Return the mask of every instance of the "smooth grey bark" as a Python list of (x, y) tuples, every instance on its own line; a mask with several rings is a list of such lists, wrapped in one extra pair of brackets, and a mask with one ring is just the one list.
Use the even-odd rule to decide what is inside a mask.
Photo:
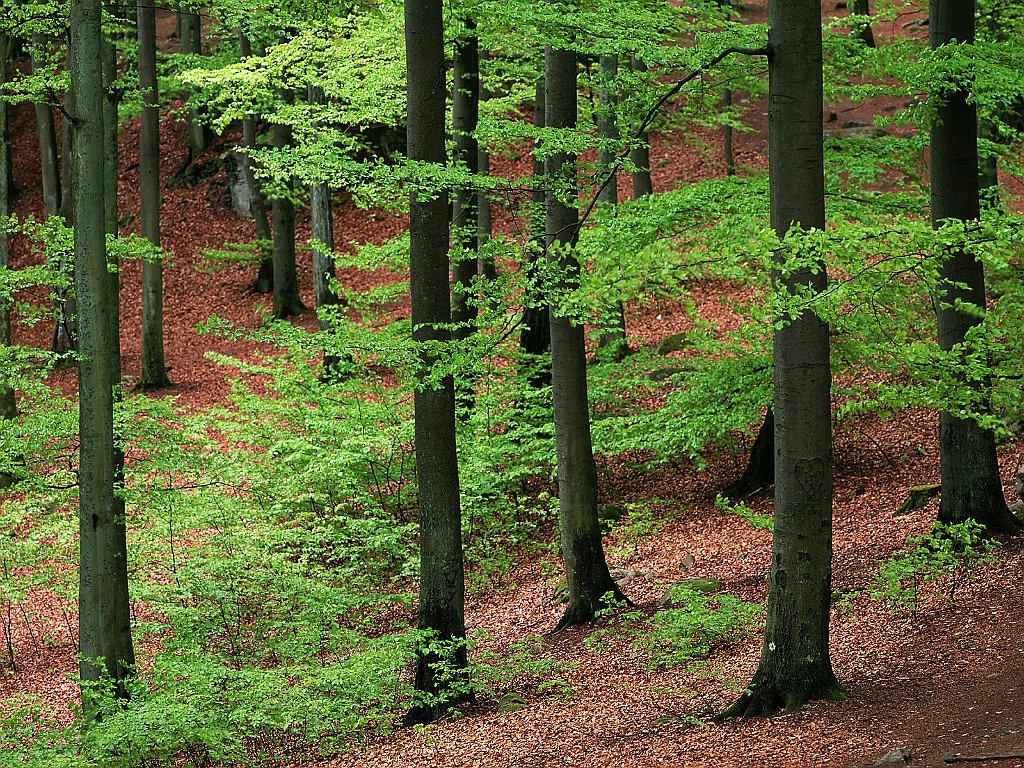
[[(266, 201), (263, 195), (261, 186), (257, 180), (254, 171), (254, 162), (250, 153), (256, 146), (256, 119), (254, 115), (248, 115), (242, 122), (243, 144), (246, 150), (243, 156), (243, 170), (250, 193), (251, 211), (254, 221), (256, 235), (259, 245), (259, 266), (254, 288), (257, 293), (266, 294), (273, 292), (273, 259), (272, 234), (268, 217)], [(241, 59), (246, 59), (253, 55), (252, 47), (248, 38), (243, 32), (239, 32), (239, 47)]]
[[(632, 175), (633, 191), (634, 199), (653, 193), (653, 188), (650, 171), (650, 151), (646, 129), (637, 137), (638, 145), (630, 151), (629, 157), (631, 162), (636, 168)], [(631, 60), (631, 68), (636, 71), (647, 71), (647, 67), (641, 60), (634, 56)]]
[[(607, 210), (613, 210), (618, 203), (618, 184), (616, 168), (617, 155), (612, 144), (620, 138), (617, 123), (616, 110), (618, 102), (615, 81), (618, 75), (618, 55), (601, 54), (599, 58), (600, 79), (599, 108), (596, 121), (599, 139), (603, 141), (599, 146), (597, 157), (598, 172), (597, 183), (601, 186), (599, 192), (599, 203)], [(612, 350), (611, 355), (614, 360), (620, 361), (633, 351), (627, 345), (624, 306), (620, 300), (607, 306), (603, 329), (599, 338), (599, 348)]]
[[(186, 121), (186, 130), (189, 152), (186, 164), (185, 176), (195, 176), (195, 166), (199, 158), (209, 145), (211, 138), (210, 129), (201, 120), (196, 111), (190, 109), (187, 114)], [(178, 26), (180, 37), (180, 49), (182, 54), (202, 55), (202, 27), (200, 14), (183, 10), (178, 10), (177, 15)]]
[[(464, 580), (458, 466), (455, 435), (456, 405), (453, 380), (450, 375), (417, 387), (414, 396), (416, 462), (420, 535), (420, 570), (419, 627), (451, 647), (446, 662), (455, 675), (441, 675), (437, 666), (442, 659), (435, 653), (420, 650), (416, 663), (415, 689), (425, 696), (407, 713), (406, 722), (433, 721), (457, 701), (470, 696), (460, 672), (467, 669), (464, 610)], [(408, 151), (410, 160), (445, 165), (445, 62), (441, 0), (405, 0), (408, 118)], [(413, 190), (410, 199), (410, 286), (412, 302), (413, 340), (420, 344), (451, 341), (451, 316), (448, 247), (448, 205), (444, 196)], [(428, 379), (434, 360), (426, 351), (421, 352), (421, 379)]]
[[(972, 519), (983, 525), (988, 533), (1011, 533), (1021, 530), (1022, 525), (1010, 512), (1003, 493), (993, 431), (980, 427), (973, 419), (963, 419), (944, 411), (940, 413), (940, 471), (942, 488), (938, 516), (939, 523), (953, 524)], [(966, 88), (945, 92), (931, 127), (930, 139), (931, 177), (931, 213), (933, 226), (941, 227), (946, 220), (972, 221), (979, 218), (977, 127), (976, 108)], [(959, 249), (947, 254), (940, 263), (936, 310), (938, 343), (942, 350), (949, 352), (964, 342), (968, 332), (981, 323), (981, 317), (958, 310), (954, 304), (961, 302), (970, 304), (983, 313), (986, 306), (984, 266), (972, 253)], [(931, 0), (929, 7), (929, 43), (933, 50), (951, 42), (969, 43), (974, 40), (975, 0)], [(980, 399), (987, 402), (989, 383), (977, 384)]]
[[(452, 237), (455, 245), (461, 252), (452, 269), (452, 309), (453, 321), (457, 326), (453, 335), (458, 339), (467, 339), (471, 334), (479, 311), (472, 299), (473, 281), (478, 274), (477, 254), (479, 241), (478, 198), (477, 192), (471, 185), (454, 190), (452, 204)], [(453, 92), (452, 99), (453, 133), (456, 160), (472, 175), (478, 173), (478, 143), (474, 135), (478, 124), (480, 93), (479, 68), (479, 49), (474, 24), (467, 19), (465, 37), (456, 41), (453, 60)]]
[(104, 117), (105, 139), (104, 150), (105, 172), (105, 198), (104, 213), (105, 229), (108, 234), (117, 235), (118, 227), (117, 217), (118, 209), (119, 158), (118, 147), (118, 108), (122, 95), (115, 85), (118, 76), (117, 67), (117, 49), (113, 41), (105, 37), (102, 45), (104, 90)]
[[(794, 712), (809, 700), (842, 696), (829, 657), (832, 539), (832, 450), (830, 395), (829, 327), (809, 308), (774, 332), (775, 502), (771, 574), (765, 634), (759, 665), (746, 692), (723, 715), (757, 716), (770, 714), (782, 708)], [(771, 225), (781, 239), (792, 227), (825, 229), (823, 140), (821, 131), (822, 89), (822, 44), (819, 0), (769, 0), (769, 161)], [(808, 267), (773, 274), (774, 289), (788, 295), (803, 289), (818, 294), (828, 286), (822, 253), (815, 273)], [(777, 258), (787, 259), (783, 248)]]
[[(537, 262), (542, 257), (546, 246), (546, 199), (544, 162), (539, 157), (540, 140), (534, 142), (531, 202), (531, 240), (526, 270), (527, 284), (520, 342), (520, 348), (527, 363), (535, 368), (530, 377), (530, 383), (537, 388), (550, 385), (550, 366), (540, 366), (538, 358), (550, 352), (550, 326), (549, 309), (540, 286), (535, 284), (538, 275)], [(535, 106), (534, 123), (537, 128), (545, 127), (545, 79), (542, 74), (535, 83)]]
[[(286, 195), (272, 200), (273, 238), (273, 318), (283, 319), (300, 314), (303, 308), (299, 295), (295, 249), (295, 221), (294, 204), (290, 197), (294, 182), (290, 177), (285, 184)], [(271, 131), (271, 143), (276, 148), (286, 148), (291, 142), (291, 129), (288, 125), (274, 124)]]
[[(854, 24), (851, 30), (851, 34), (865, 45), (869, 47), (875, 47), (875, 43), (872, 28), (870, 23)], [(869, 0), (852, 0), (851, 5), (851, 11), (854, 15), (865, 16), (870, 16)]]
[[(61, 192), (60, 197), (60, 215), (64, 217), (65, 223), (69, 226), (73, 225), (74, 211), (74, 192), (71, 169), (71, 161), (59, 163)], [(70, 121), (63, 119), (61, 126), (61, 158), (71, 158), (74, 151), (74, 143), (75, 127)], [(72, 91), (74, 87), (73, 82), (64, 96), (65, 109), (69, 114), (73, 96)]]
[[(140, 225), (141, 235), (156, 247), (160, 248), (160, 169), (159, 98), (156, 69), (156, 29), (154, 8), (150, 3), (137, 6), (139, 87), (143, 104), (141, 108), (139, 165)], [(142, 309), (140, 390), (155, 390), (169, 386), (163, 339), (163, 279), (161, 258), (144, 258), (142, 266)]]
[[(585, 327), (558, 313), (557, 306), (549, 309), (550, 323), (555, 438), (558, 469), (559, 517), (562, 555), (565, 567), (569, 601), (556, 629), (592, 621), (597, 611), (607, 606), (608, 594), (615, 602), (625, 599), (609, 572), (604, 553), (597, 509), (597, 478), (591, 440), (586, 372)], [(558, 187), (575, 189), (576, 157), (566, 152), (556, 152), (545, 160), (545, 173), (550, 186), (546, 200), (546, 230), (548, 259), (558, 264), (562, 289), (569, 292), (579, 285), (580, 266), (573, 252), (579, 221), (578, 208), (561, 201), (555, 191)], [(577, 121), (577, 65), (575, 53), (547, 46), (545, 52), (545, 123), (550, 128), (575, 128)]]
[[(8, 182), (11, 172), (10, 139), (8, 125), (8, 106), (6, 101), (0, 100), (0, 220), (4, 219), (10, 214), (11, 206), (9, 197), (10, 189)], [(0, 382), (0, 419), (14, 419), (17, 413), (14, 389), (6, 382)], [(10, 303), (8, 298), (0, 297), (0, 346), (9, 347), (12, 341), (11, 330)], [(10, 49), (9, 38), (6, 34), (0, 34), (0, 88), (5, 84)], [(9, 238), (5, 230), (0, 227), (0, 269), (6, 269), (9, 264)], [(0, 473), (0, 488), (5, 487), (11, 480)]]
[(71, 162), (76, 193), (74, 201), (75, 278), (79, 309), (79, 374), (80, 428), (79, 493), (80, 533), (79, 646), (83, 704), (87, 719), (97, 716), (96, 703), (88, 683), (104, 678), (111, 679), (116, 696), (127, 699), (126, 679), (133, 673), (135, 661), (129, 610), (126, 534), (123, 510), (115, 498), (116, 460), (113, 425), (114, 348), (118, 332), (109, 305), (111, 296), (105, 244), (104, 217), (105, 186), (101, 12), (100, 0), (71, 0), (69, 62), (74, 89), (71, 113), (76, 123), (75, 152)]

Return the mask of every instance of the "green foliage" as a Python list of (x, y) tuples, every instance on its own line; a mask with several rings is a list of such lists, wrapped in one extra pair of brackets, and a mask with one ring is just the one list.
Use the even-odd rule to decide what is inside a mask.
[(741, 518), (751, 525), (754, 529), (758, 529), (770, 531), (774, 531), (774, 516), (757, 514), (745, 503), (741, 501), (733, 502), (720, 494), (715, 498), (715, 507), (729, 513), (734, 514)]
[(947, 598), (954, 603), (958, 589), (971, 580), (978, 568), (996, 562), (995, 551), (997, 543), (983, 536), (984, 526), (970, 519), (958, 524), (936, 524), (931, 532), (925, 535), (908, 537), (905, 551), (882, 563), (871, 596), (876, 599), (884, 600), (894, 607), (906, 609), (916, 616), (921, 604), (923, 585), (942, 582)]

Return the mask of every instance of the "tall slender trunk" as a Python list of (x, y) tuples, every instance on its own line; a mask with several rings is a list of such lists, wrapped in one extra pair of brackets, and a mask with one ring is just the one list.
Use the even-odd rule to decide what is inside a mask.
[[(266, 204), (261, 187), (254, 174), (251, 151), (256, 148), (256, 119), (254, 115), (250, 115), (242, 120), (243, 144), (247, 151), (244, 155), (243, 168), (250, 195), (252, 216), (254, 220), (256, 235), (259, 245), (260, 262), (255, 285), (256, 292), (264, 294), (273, 292), (273, 260), (272, 235), (267, 213)], [(240, 55), (244, 59), (253, 55), (251, 44), (245, 33), (239, 32), (239, 43)]]
[[(537, 358), (550, 352), (550, 322), (548, 305), (544, 299), (544, 293), (540, 286), (535, 284), (538, 271), (536, 267), (538, 259), (542, 258), (546, 244), (546, 197), (544, 177), (544, 164), (539, 155), (540, 140), (534, 144), (531, 207), (531, 239), (527, 267), (527, 283), (522, 328), (520, 335), (520, 348), (528, 365), (537, 366), (529, 380), (535, 388), (550, 385), (550, 366), (540, 366)], [(542, 74), (535, 83), (535, 108), (534, 123), (537, 128), (545, 127), (545, 79)]]
[[(731, 124), (726, 124), (722, 126), (723, 136), (723, 153), (725, 170), (726, 176), (731, 176), (735, 175), (735, 159), (733, 145), (734, 130)], [(723, 108), (727, 111), (731, 110), (733, 103), (733, 93), (732, 89), (726, 88), (723, 93)]]
[[(295, 248), (295, 220), (294, 205), (290, 197), (293, 187), (293, 181), (290, 177), (285, 184), (286, 194), (272, 200), (273, 236), (273, 318), (282, 319), (300, 314), (303, 308), (299, 295)], [(274, 124), (271, 133), (273, 147), (282, 149), (288, 147), (291, 142), (291, 129), (288, 125)]]
[[(617, 105), (618, 101), (615, 82), (618, 75), (618, 55), (603, 54), (599, 57), (600, 79), (600, 107), (597, 118), (598, 137), (601, 142), (597, 155), (598, 172), (597, 183), (601, 186), (599, 196), (600, 206), (613, 212), (618, 203), (618, 183), (616, 170), (617, 154), (613, 143), (620, 139), (617, 122)], [(599, 348), (612, 350), (611, 357), (619, 362), (632, 352), (626, 340), (625, 314), (622, 300), (608, 304), (603, 322), (604, 326), (599, 338)]]
[[(989, 533), (1011, 533), (1024, 527), (1010, 512), (1003, 494), (993, 432), (978, 425), (973, 419), (964, 419), (944, 411), (940, 413), (940, 471), (942, 487), (938, 519), (942, 523), (959, 523), (971, 518), (982, 524)], [(977, 127), (976, 108), (966, 88), (946, 92), (932, 124), (930, 138), (931, 178), (931, 214), (934, 227), (941, 227), (946, 220), (970, 221), (979, 218)], [(938, 346), (947, 353), (965, 343), (968, 332), (982, 322), (978, 314), (986, 310), (984, 265), (970, 251), (958, 249), (943, 256), (939, 269), (939, 295), (936, 305)], [(974, 41), (975, 0), (931, 0), (929, 7), (929, 43), (934, 50), (954, 40), (966, 44)], [(979, 391), (979, 399), (988, 402), (988, 381), (974, 385)], [(973, 304), (973, 314), (959, 310), (957, 303)]]
[[(452, 293), (453, 321), (456, 325), (454, 337), (463, 340), (471, 335), (478, 312), (471, 296), (473, 281), (478, 274), (477, 254), (478, 244), (477, 191), (471, 186), (456, 189), (453, 196), (452, 221), (452, 235), (455, 245), (459, 250), (458, 259), (453, 265), (453, 288)], [(475, 137), (479, 112), (479, 49), (474, 24), (467, 19), (465, 37), (456, 41), (453, 62), (453, 95), (452, 99), (453, 131), (456, 159), (474, 176), (478, 171), (478, 144)]]
[[(196, 111), (190, 109), (187, 114), (186, 121), (186, 129), (189, 151), (188, 159), (186, 163), (188, 175), (195, 175), (195, 166), (199, 158), (209, 145), (211, 137), (209, 128), (201, 121), (200, 116)], [(202, 55), (202, 26), (200, 14), (179, 9), (177, 15), (180, 38), (180, 49), (182, 54)]]
[[(11, 207), (9, 197), (10, 189), (8, 182), (10, 176), (11, 157), (7, 102), (0, 100), (0, 221), (10, 214)], [(13, 419), (17, 414), (14, 388), (6, 380), (0, 380), (0, 419)], [(0, 296), (0, 347), (9, 347), (12, 341), (11, 332), (10, 302), (8, 298)], [(0, 88), (5, 83), (10, 49), (10, 40), (6, 34), (0, 34)], [(0, 227), (0, 270), (8, 268), (9, 263), (9, 237), (4, 229)], [(9, 480), (0, 474), (0, 487), (4, 487)]]
[[(420, 581), (419, 626), (443, 643), (449, 643), (447, 659), (421, 649), (416, 665), (415, 688), (431, 698), (416, 703), (405, 719), (409, 722), (435, 720), (454, 702), (468, 697), (461, 674), (467, 667), (464, 610), (464, 585), (458, 467), (455, 436), (456, 408), (453, 380), (450, 375), (414, 390), (416, 464), (420, 523)], [(410, 160), (445, 165), (445, 62), (441, 0), (405, 0), (408, 116), (408, 151)], [(414, 342), (450, 342), (451, 311), (449, 283), (447, 201), (439, 195), (412, 191), (410, 201), (410, 282)], [(426, 375), (434, 361), (428, 353), (421, 352), (422, 375)]]
[[(650, 170), (650, 151), (646, 129), (637, 137), (638, 145), (630, 151), (629, 157), (631, 162), (637, 169), (632, 172), (633, 195), (635, 199), (653, 193), (653, 189)], [(647, 72), (647, 66), (635, 56), (631, 58), (631, 69), (640, 72)]]
[[(620, 601), (623, 596), (609, 572), (605, 558), (597, 510), (597, 482), (590, 430), (584, 327), (559, 314), (557, 307), (551, 306), (550, 313), (553, 403), (558, 475), (561, 545), (569, 596), (569, 604), (557, 628), (593, 621), (597, 611), (606, 606), (606, 595)], [(547, 46), (545, 54), (545, 122), (550, 128), (575, 128), (577, 120), (577, 66), (575, 53)], [(558, 264), (562, 290), (570, 291), (578, 287), (580, 267), (573, 251), (578, 229), (578, 209), (561, 202), (553, 190), (546, 195), (546, 222), (548, 259)], [(575, 156), (563, 151), (550, 155), (545, 162), (546, 178), (557, 186), (575, 188)]]
[[(141, 110), (139, 164), (140, 188), (140, 227), (142, 236), (155, 246), (160, 248), (160, 177), (159, 98), (156, 70), (156, 31), (154, 7), (150, 4), (140, 4), (137, 9), (139, 86), (143, 105)], [(141, 366), (139, 387), (144, 390), (154, 390), (169, 386), (163, 339), (163, 279), (161, 258), (155, 257), (142, 260), (142, 315)]]
[(79, 336), (80, 459), (79, 464), (80, 556), (79, 646), (83, 707), (89, 719), (98, 714), (90, 683), (105, 678), (113, 681), (115, 695), (127, 699), (126, 679), (133, 673), (135, 662), (129, 608), (125, 519), (114, 495), (116, 471), (113, 413), (114, 348), (118, 332), (109, 305), (111, 296), (106, 257), (104, 221), (104, 145), (101, 10), (100, 0), (71, 0), (69, 62), (74, 94), (71, 111), (76, 123), (75, 153), (72, 162), (75, 190), (74, 236), (75, 244), (75, 278), (80, 315)]
[[(851, 29), (851, 34), (865, 45), (869, 47), (875, 47), (875, 43), (872, 28), (870, 23), (860, 23), (854, 25)], [(851, 10), (854, 15), (863, 16), (870, 16), (869, 0), (852, 0), (851, 6)]]
[[(492, 237), (493, 225), (491, 210), (491, 203), (488, 189), (482, 188), (477, 191), (476, 203), (477, 227), (477, 247), (480, 251)], [(479, 274), (486, 280), (494, 280), (498, 274), (493, 256), (488, 253), (479, 257)], [(478, 143), (477, 152), (477, 172), (484, 176), (490, 176), (490, 155), (486, 146)], [(480, 76), (480, 89), (479, 98), (482, 104), (488, 97), (482, 80)], [(482, 52), (480, 58), (486, 60), (486, 52)]]
[[(774, 395), (776, 483), (771, 575), (765, 634), (759, 666), (747, 691), (725, 715), (760, 716), (781, 709), (796, 711), (808, 700), (841, 696), (829, 657), (832, 538), (832, 472), (829, 328), (809, 307), (774, 333)], [(822, 85), (822, 44), (819, 0), (769, 0), (769, 138), (771, 226), (782, 239), (794, 224), (803, 229), (825, 229), (823, 140), (821, 135)], [(816, 268), (805, 267), (773, 273), (773, 288), (782, 294), (819, 293), (828, 286), (823, 255), (818, 252)], [(792, 257), (784, 244), (777, 256), (780, 268)]]

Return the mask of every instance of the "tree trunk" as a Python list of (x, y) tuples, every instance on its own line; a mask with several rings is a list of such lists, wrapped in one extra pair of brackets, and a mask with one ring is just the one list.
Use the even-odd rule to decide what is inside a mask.
[[(875, 43), (873, 35), (873, 31), (869, 22), (852, 25), (851, 34), (865, 45), (869, 47), (875, 47)], [(851, 10), (853, 14), (861, 16), (870, 16), (869, 0), (852, 0), (851, 6)]]
[[(614, 168), (618, 157), (613, 144), (620, 138), (617, 123), (617, 97), (615, 81), (618, 74), (618, 55), (603, 54), (599, 57), (600, 77), (600, 107), (597, 118), (598, 138), (602, 140), (597, 157), (598, 169), (597, 184), (602, 185), (599, 195), (600, 206), (612, 211), (618, 203), (617, 172)], [(610, 349), (612, 359), (619, 362), (632, 352), (626, 340), (625, 316), (623, 303), (618, 301), (608, 305), (603, 328), (599, 338), (599, 348)]]
[[(338, 305), (340, 300), (331, 283), (335, 278), (333, 217), (330, 191), (326, 183), (311, 185), (310, 192), (311, 235), (315, 243), (312, 249), (313, 288), (314, 304), (319, 330), (328, 332), (332, 326), (322, 308)], [(341, 356), (325, 353), (322, 368), (321, 378), (326, 380), (337, 378), (342, 360)], [(325, 102), (323, 89), (311, 84), (308, 88), (308, 100), (315, 105)]]
[[(478, 312), (472, 297), (473, 281), (478, 273), (477, 255), (478, 245), (477, 191), (471, 186), (456, 189), (453, 196), (452, 221), (452, 234), (458, 258), (453, 266), (453, 288), (452, 293), (453, 321), (456, 325), (454, 335), (456, 339), (467, 339), (472, 332)], [(478, 172), (478, 144), (474, 136), (477, 126), (479, 110), (479, 50), (474, 23), (466, 20), (466, 37), (456, 41), (453, 63), (453, 89), (452, 106), (455, 153), (458, 162), (473, 176)]]
[[(1021, 529), (1021, 524), (1010, 512), (1003, 494), (993, 433), (970, 419), (962, 419), (947, 412), (940, 412), (940, 469), (942, 490), (938, 518), (941, 523), (959, 523), (971, 518), (982, 524), (988, 533), (1010, 533)], [(931, 127), (930, 147), (931, 167), (931, 210), (933, 225), (940, 228), (947, 219), (969, 221), (979, 218), (977, 130), (976, 108), (966, 88), (945, 94)], [(963, 344), (969, 330), (981, 323), (981, 317), (956, 310), (956, 302), (969, 303), (982, 313), (986, 305), (984, 269), (981, 262), (970, 252), (960, 249), (946, 256), (939, 265), (939, 288), (941, 295), (936, 304), (938, 344), (946, 353)], [(933, 50), (953, 40), (969, 44), (974, 38), (975, 3), (971, 0), (931, 0), (929, 7), (929, 42)], [(977, 385), (981, 398), (987, 401), (988, 381)]]
[[(155, 11), (152, 5), (142, 4), (137, 7), (139, 87), (143, 105), (141, 111), (139, 165), (140, 189), (140, 228), (142, 236), (155, 246), (160, 248), (160, 179), (159, 98), (156, 70), (156, 36)], [(141, 366), (139, 388), (143, 390), (155, 390), (170, 386), (165, 359), (163, 337), (162, 263), (160, 257), (143, 259), (142, 270), (142, 325)]]
[[(272, 235), (266, 208), (266, 202), (253, 170), (253, 162), (250, 152), (256, 148), (256, 117), (251, 115), (242, 120), (243, 136), (243, 145), (247, 151), (244, 155), (243, 166), (246, 181), (250, 191), (251, 209), (255, 225), (256, 236), (259, 244), (260, 261), (255, 286), (256, 293), (267, 294), (273, 292), (273, 262)], [(244, 59), (250, 57), (252, 53), (250, 41), (241, 31), (239, 37), (240, 56)]]
[(87, 719), (99, 715), (89, 683), (105, 678), (113, 682), (115, 696), (127, 698), (126, 680), (133, 672), (135, 661), (132, 642), (128, 590), (125, 521), (114, 494), (116, 470), (113, 416), (114, 347), (118, 332), (109, 305), (111, 294), (106, 258), (104, 222), (104, 148), (101, 7), (99, 0), (73, 0), (71, 4), (69, 60), (74, 94), (71, 113), (76, 119), (75, 155), (73, 159), (74, 201), (75, 278), (79, 307), (80, 359), (79, 366), (80, 430), (79, 490), (80, 536), (79, 648), (83, 703)]
[[(290, 198), (293, 187), (293, 181), (290, 177), (285, 185), (286, 189), (286, 196), (277, 198), (272, 201), (273, 235), (273, 318), (283, 319), (300, 314), (303, 308), (299, 295), (295, 249), (295, 222), (294, 205)], [(292, 131), (288, 125), (275, 124), (272, 128), (272, 143), (275, 148), (284, 149), (290, 144)]]
[[(828, 643), (831, 594), (832, 520), (832, 479), (829, 328), (811, 309), (806, 309), (774, 333), (774, 393), (776, 484), (771, 576), (765, 635), (759, 666), (748, 689), (724, 715), (760, 716), (784, 709), (794, 712), (810, 699), (838, 697), (842, 694), (831, 666)], [(804, 229), (825, 229), (823, 144), (821, 132), (822, 88), (822, 45), (819, 3), (815, 0), (769, 0), (769, 141), (771, 225), (781, 239), (794, 223)], [(821, 292), (827, 284), (823, 254), (818, 254), (818, 269), (802, 268), (773, 274), (774, 289), (788, 295), (800, 291)], [(780, 262), (790, 258), (782, 247), (778, 256)]]
[[(10, 215), (10, 204), (8, 179), (10, 175), (11, 158), (7, 102), (0, 100), (0, 221)], [(14, 419), (17, 414), (15, 395), (13, 388), (7, 380), (0, 380), (0, 419)], [(0, 347), (11, 347), (11, 331), (10, 300), (5, 297), (0, 297)], [(0, 34), (0, 89), (6, 82), (6, 74), (10, 50), (9, 37), (5, 34)], [(6, 270), (9, 264), (9, 238), (5, 230), (0, 226), (0, 270)], [(0, 488), (8, 487), (10, 480), (0, 473)]]
[[(425, 695), (406, 715), (407, 723), (435, 720), (455, 702), (469, 698), (464, 611), (464, 585), (458, 467), (455, 436), (456, 404), (452, 376), (445, 376), (441, 381), (416, 388), (414, 396), (416, 460), (420, 525), (420, 582), (419, 627), (447, 646), (449, 652), (444, 660), (435, 652), (419, 651), (416, 667), (415, 689)], [(441, 0), (405, 0), (408, 115), (408, 151), (410, 160), (445, 165), (445, 64)], [(410, 279), (413, 337), (417, 343), (450, 341), (451, 308), (449, 283), (447, 202), (442, 196), (427, 197), (413, 190), (410, 201)], [(422, 375), (426, 375), (434, 362), (428, 354), (421, 352)], [(444, 661), (447, 673), (441, 674), (440, 661)]]
[(731, 499), (742, 499), (774, 483), (775, 479), (774, 435), (775, 431), (774, 409), (770, 405), (752, 446), (747, 467), (743, 475), (722, 493)]
[[(725, 170), (727, 176), (735, 176), (735, 159), (733, 145), (733, 141), (734, 131), (732, 125), (726, 123), (723, 127), (723, 151)], [(726, 88), (723, 94), (723, 108), (728, 111), (733, 106), (733, 90)]]
[[(209, 128), (201, 122), (198, 113), (194, 110), (189, 110), (187, 114), (186, 123), (189, 152), (184, 173), (186, 177), (194, 179), (196, 175), (195, 167), (200, 157), (209, 145), (211, 138), (211, 134)], [(177, 14), (180, 37), (180, 49), (182, 54), (202, 55), (202, 26), (200, 14), (179, 10)]]
[[(586, 356), (584, 328), (550, 307), (550, 322), (555, 436), (558, 470), (561, 545), (570, 602), (556, 629), (592, 621), (597, 611), (608, 605), (607, 594), (615, 601), (624, 599), (606, 564), (598, 515), (596, 470), (591, 441), (586, 373)], [(575, 128), (577, 120), (577, 66), (575, 53), (547, 46), (545, 54), (545, 122), (551, 128)], [(572, 290), (578, 286), (580, 267), (572, 251), (577, 235), (578, 209), (560, 202), (554, 191), (548, 191), (546, 204), (547, 257), (559, 265), (563, 290)], [(575, 156), (559, 151), (546, 159), (545, 168), (548, 181), (575, 182)]]
[[(636, 168), (632, 175), (633, 193), (634, 199), (653, 193), (653, 189), (650, 171), (650, 152), (647, 131), (643, 131), (637, 139), (639, 145), (631, 150), (629, 156), (631, 162)], [(631, 57), (631, 67), (636, 71), (647, 71), (647, 67), (638, 57)]]
[[(533, 284), (537, 274), (536, 263), (544, 252), (546, 244), (546, 195), (544, 183), (544, 162), (539, 157), (538, 151), (540, 144), (539, 139), (534, 146), (531, 224), (532, 233), (527, 268), (527, 283), (522, 328), (520, 335), (520, 346), (526, 365), (534, 369), (530, 374), (530, 383), (535, 387), (544, 387), (551, 383), (550, 366), (541, 364), (538, 358), (550, 352), (550, 331), (549, 310), (541, 287)], [(535, 126), (542, 129), (545, 125), (545, 80), (542, 75), (536, 82), (535, 95)]]

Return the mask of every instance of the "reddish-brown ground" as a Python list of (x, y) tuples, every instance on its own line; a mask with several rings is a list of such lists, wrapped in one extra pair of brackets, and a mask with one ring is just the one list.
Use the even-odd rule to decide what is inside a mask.
[[(704, 676), (678, 671), (646, 671), (627, 643), (596, 653), (582, 643), (592, 629), (572, 629), (544, 640), (543, 655), (580, 664), (564, 674), (572, 690), (566, 697), (545, 697), (526, 690), (528, 707), (513, 713), (497, 713), (493, 701), (483, 700), (464, 717), (421, 730), (405, 729), (366, 744), (323, 766), (523, 766), (674, 766), (854, 766), (870, 764), (894, 747), (908, 748), (915, 766), (939, 766), (946, 752), (974, 755), (1024, 753), (1024, 554), (1020, 540), (1005, 542), (996, 565), (984, 568), (953, 604), (935, 598), (914, 619), (863, 596), (854, 597), (851, 611), (833, 615), (831, 652), (835, 670), (848, 695), (842, 703), (812, 703), (798, 713), (760, 720), (693, 725), (691, 719), (721, 710), (749, 680), (757, 662), (760, 640), (755, 635), (714, 653)], [(669, 523), (637, 544), (611, 537), (611, 564), (641, 573), (625, 589), (641, 609), (651, 610), (667, 585), (685, 576), (719, 577), (730, 592), (754, 601), (766, 598), (770, 536), (713, 507), (715, 493), (742, 470), (742, 452), (721, 452), (702, 473), (687, 465), (642, 474), (609, 460), (601, 479), (603, 497), (620, 502), (657, 498), (670, 502)], [(200, 249), (253, 238), (251, 223), (234, 216), (227, 207), (223, 171), (193, 189), (165, 189), (162, 211), (164, 245), (174, 260), (165, 270), (165, 339), (174, 387), (167, 392), (195, 410), (224, 399), (226, 373), (202, 357), (209, 350), (246, 357), (254, 345), (195, 334), (195, 325), (214, 313), (246, 328), (257, 328), (270, 302), (251, 292), (252, 271), (237, 266), (212, 274), (200, 271)], [(933, 413), (913, 410), (887, 422), (868, 419), (838, 430), (835, 449), (835, 589), (853, 592), (869, 584), (879, 565), (908, 535), (926, 532), (935, 516), (935, 503), (899, 518), (893, 515), (911, 485), (937, 481), (937, 423)], [(499, 650), (519, 637), (551, 631), (561, 611), (551, 600), (557, 567), (549, 562), (525, 562), (507, 577), (508, 589), (469, 596), (467, 623), (492, 634), (488, 646)], [(31, 689), (58, 706), (76, 696), (68, 642), (55, 649), (18, 630), (19, 673), (0, 681), (0, 697)], [(697, 152), (679, 135), (654, 136), (651, 161), (656, 190), (722, 173), (720, 161)], [(11, 116), (19, 215), (41, 210), (31, 111), (19, 106)], [(363, 211), (344, 201), (335, 207), (338, 242), (383, 240), (399, 233), (403, 222), (385, 213)], [(124, 271), (121, 299), (124, 372), (136, 377), (139, 363), (140, 269), (129, 263)], [(652, 344), (682, 327), (684, 316), (672, 301), (631, 308), (628, 331), (639, 343)], [(137, 229), (136, 123), (122, 133), (121, 211)], [(736, 137), (738, 164), (765, 167), (763, 105), (754, 104), (749, 118), (754, 131)], [(161, 126), (165, 179), (184, 158), (182, 125), (168, 115)], [(707, 319), (728, 319), (724, 297), (705, 289), (693, 295)], [(1000, 454), (1008, 496), (1022, 447), (1020, 442), (1003, 446)], [(355, 288), (376, 284), (381, 275), (346, 269), (340, 280)], [(46, 346), (49, 328), (18, 329), (17, 342)], [(526, 158), (494, 161), (496, 175), (526, 173)], [(56, 603), (36, 606), (58, 632), (67, 623)], [(875, 107), (837, 106), (843, 120), (866, 119)], [(305, 303), (312, 304), (308, 256), (299, 264)], [(27, 262), (23, 241), (15, 243), (15, 265)], [(755, 511), (770, 512), (770, 499), (754, 499)], [(1024, 757), (977, 765), (1024, 765)], [(497, 227), (508, 230), (510, 217), (498, 210)], [(72, 389), (72, 373), (56, 374), (63, 387)], [(308, 310), (297, 322), (311, 328), (315, 321)], [(300, 222), (299, 239), (308, 238), (308, 222)]]

